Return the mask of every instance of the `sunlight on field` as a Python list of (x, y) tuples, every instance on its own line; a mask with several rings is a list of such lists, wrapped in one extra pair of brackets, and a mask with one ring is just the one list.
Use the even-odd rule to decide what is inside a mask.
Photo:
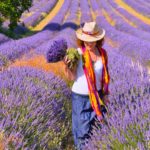
[[(96, 19), (97, 13), (95, 13), (92, 8), (93, 7), (90, 7), (90, 11), (92, 16), (93, 21), (97, 20)], [(88, 0), (89, 7), (90, 6), (91, 6), (91, 4), (90, 0)]]
[(149, 18), (144, 16), (136, 11), (131, 7), (121, 0), (115, 0), (116, 3), (121, 6), (127, 11), (129, 12), (127, 13), (129, 13), (141, 20), (145, 23), (150, 25), (150, 19)]
[(43, 29), (54, 17), (59, 11), (62, 6), (64, 2), (64, 0), (59, 0), (56, 5), (52, 10), (47, 16), (47, 17), (40, 22), (37, 26), (32, 29), (34, 31), (38, 31)]
[[(34, 11), (29, 11), (31, 12), (26, 13), (28, 12), (25, 12), (22, 14), (23, 18), (26, 18), (31, 16), (36, 12)], [(23, 21), (23, 19), (20, 19), (20, 21)]]
[(11, 65), (10, 66), (10, 67), (27, 66), (32, 66), (30, 67), (41, 69), (47, 72), (52, 72), (57, 75), (61, 77), (65, 80), (67, 80), (65, 76), (64, 67), (65, 67), (63, 62), (61, 61), (54, 63), (47, 63), (46, 59), (45, 59), (44, 55), (39, 55), (35, 56), (29, 59), (23, 58), (19, 60), (19, 59), (15, 61), (16, 62)]
[(44, 18), (47, 14), (44, 12), (41, 13)]
[(102, 10), (103, 14), (108, 22), (112, 25), (110, 26), (115, 26), (116, 23), (109, 15), (103, 8)]
[(29, 12), (24, 15), (25, 17), (29, 17), (33, 15), (33, 14), (36, 12), (33, 11)]
[(77, 13), (77, 18), (76, 22), (79, 26), (80, 23), (81, 13), (79, 9)]
[(68, 12), (65, 14), (63, 22), (65, 23), (67, 19), (70, 15), (70, 11), (66, 11)]
[(91, 13), (93, 21), (97, 20), (96, 19), (96, 14), (92, 11), (94, 10), (90, 9), (91, 11)]
[(106, 43), (110, 45), (111, 47), (115, 47), (114, 48), (119, 46), (119, 43), (118, 43), (107, 37), (105, 37), (105, 39)]
[(125, 21), (130, 25), (137, 28), (137, 25), (133, 22), (131, 22), (133, 21), (128, 19), (130, 18), (127, 18), (123, 15), (120, 13), (118, 12), (120, 11), (118, 11), (111, 6), (112, 10), (113, 8), (114, 13), (115, 13), (119, 16), (123, 18), (124, 20)]

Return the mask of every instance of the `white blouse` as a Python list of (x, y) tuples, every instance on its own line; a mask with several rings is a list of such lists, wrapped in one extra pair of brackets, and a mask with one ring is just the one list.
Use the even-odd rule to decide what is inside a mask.
[[(80, 48), (77, 49), (80, 55), (80, 59), (77, 67), (77, 73), (76, 78), (74, 82), (72, 87), (72, 91), (79, 94), (88, 95), (88, 86), (85, 74), (84, 73), (82, 65), (82, 60), (81, 58), (82, 52)], [(96, 84), (97, 90), (100, 90), (101, 88), (101, 84), (100, 80), (101, 82), (102, 72), (103, 65), (102, 63), (102, 59), (98, 59), (94, 64), (94, 69), (96, 80)]]

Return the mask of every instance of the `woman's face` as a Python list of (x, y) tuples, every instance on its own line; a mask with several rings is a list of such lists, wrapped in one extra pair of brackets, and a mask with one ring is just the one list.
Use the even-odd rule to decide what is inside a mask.
[(96, 42), (88, 42), (84, 41), (84, 44), (86, 48), (90, 50), (95, 48), (96, 44)]

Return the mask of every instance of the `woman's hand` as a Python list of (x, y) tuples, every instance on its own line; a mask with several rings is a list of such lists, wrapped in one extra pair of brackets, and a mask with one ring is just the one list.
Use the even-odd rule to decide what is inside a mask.
[(74, 79), (75, 81), (76, 75), (77, 65), (74, 66), (74, 68), (70, 68), (68, 67), (70, 62), (71, 62), (71, 59), (70, 61), (66, 55), (63, 60), (63, 61), (65, 65), (65, 72), (68, 79), (73, 81)]
[(70, 61), (66, 55), (63, 60), (64, 63), (67, 67), (68, 65), (69, 64), (71, 60)]

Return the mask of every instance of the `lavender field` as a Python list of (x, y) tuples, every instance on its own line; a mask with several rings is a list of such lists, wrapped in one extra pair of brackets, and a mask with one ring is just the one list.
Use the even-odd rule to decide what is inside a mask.
[[(110, 103), (108, 107), (109, 111), (106, 117), (107, 124), (102, 124), (102, 129), (97, 121), (97, 129), (95, 126), (91, 138), (85, 145), (84, 150), (150, 150), (150, 41), (150, 0), (55, 0), (33, 0), (33, 4), (29, 11), (23, 13), (20, 19), (21, 21), (20, 26), (24, 24), (19, 30), (26, 28), (29, 30), (36, 30), (38, 25), (38, 31), (34, 34), (17, 40), (0, 33), (0, 150), (74, 150), (73, 140), (71, 130), (71, 88), (72, 82), (67, 79), (64, 72), (64, 66), (62, 59), (66, 49), (73, 47), (77, 48), (75, 30), (79, 28), (81, 24), (87, 21), (96, 21), (98, 25), (106, 30), (106, 34), (104, 46), (108, 54), (108, 66), (110, 74), (110, 93), (109, 97)], [(7, 21), (2, 25), (7, 26)]]

